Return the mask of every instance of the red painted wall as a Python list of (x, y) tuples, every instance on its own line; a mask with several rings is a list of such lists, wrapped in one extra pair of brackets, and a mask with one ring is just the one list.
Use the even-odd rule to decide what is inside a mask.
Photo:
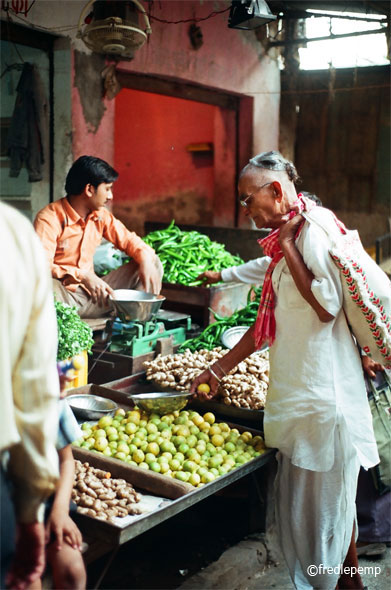
[(214, 180), (213, 154), (194, 154), (186, 150), (186, 146), (191, 143), (214, 142), (214, 112), (216, 107), (196, 102), (130, 89), (123, 89), (116, 98), (115, 111), (115, 133), (114, 166), (121, 174), (115, 186), (115, 197), (117, 202), (141, 200), (194, 192), (209, 200), (213, 198)]

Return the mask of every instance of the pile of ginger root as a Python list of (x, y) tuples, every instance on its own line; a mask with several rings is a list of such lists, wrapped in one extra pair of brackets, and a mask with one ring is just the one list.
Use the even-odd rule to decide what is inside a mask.
[(124, 479), (112, 478), (110, 473), (103, 470), (92, 467), (88, 462), (81, 463), (79, 460), (75, 460), (75, 480), (71, 498), (77, 504), (77, 512), (103, 520), (113, 521), (114, 518), (140, 514), (142, 512), (138, 505), (142, 497), (135, 490), (131, 484)]

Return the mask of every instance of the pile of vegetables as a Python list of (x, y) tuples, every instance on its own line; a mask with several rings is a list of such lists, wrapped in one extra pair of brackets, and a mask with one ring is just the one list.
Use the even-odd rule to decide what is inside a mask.
[(103, 520), (111, 520), (129, 515), (141, 514), (141, 511), (137, 505), (140, 501), (141, 497), (134, 489), (132, 485), (123, 479), (112, 479), (110, 473), (90, 466), (88, 462), (82, 463), (76, 459), (75, 464), (75, 479), (72, 494), (72, 499), (77, 505), (77, 512)]
[[(216, 399), (222, 399), (223, 403), (239, 408), (261, 410), (265, 405), (269, 379), (269, 371), (268, 350), (260, 353), (254, 353), (236, 366), (225, 376), (221, 380)], [(160, 387), (181, 391), (187, 391), (196, 377), (226, 354), (227, 350), (218, 347), (212, 350), (202, 350), (191, 352), (188, 348), (185, 352), (165, 356), (159, 355), (151, 361), (143, 362), (146, 370), (146, 379), (152, 381)]]
[(92, 335), (92, 331), (88, 324), (82, 321), (75, 306), (70, 306), (59, 301), (55, 301), (56, 314), (57, 318), (58, 336), (58, 343), (57, 360), (60, 361), (68, 359), (85, 351), (90, 351), (94, 342)]
[(224, 246), (217, 242), (211, 241), (209, 237), (196, 231), (181, 231), (172, 221), (166, 229), (151, 232), (143, 240), (153, 248), (161, 260), (164, 270), (163, 281), (189, 286), (200, 286), (203, 281), (197, 280), (197, 276), (206, 270), (217, 271), (244, 263), (242, 259), (227, 252)]
[(254, 325), (257, 315), (262, 287), (258, 288), (252, 288), (249, 292), (247, 298), (247, 305), (243, 308), (235, 312), (230, 317), (223, 317), (213, 311), (216, 321), (208, 326), (196, 337), (187, 340), (179, 347), (179, 353), (187, 349), (194, 351), (204, 349), (211, 350), (221, 345), (221, 335), (229, 328), (236, 326), (249, 326)]

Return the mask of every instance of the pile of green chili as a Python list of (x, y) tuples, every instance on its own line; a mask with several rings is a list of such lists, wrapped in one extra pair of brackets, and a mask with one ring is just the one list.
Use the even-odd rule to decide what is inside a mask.
[(196, 337), (188, 340), (181, 344), (178, 352), (182, 352), (187, 349), (194, 351), (202, 349), (212, 350), (214, 348), (222, 345), (221, 340), (221, 335), (229, 328), (236, 326), (249, 326), (254, 325), (257, 315), (262, 287), (256, 288), (253, 287), (248, 294), (246, 307), (235, 312), (230, 317), (223, 317), (213, 311), (216, 321), (205, 328), (203, 332)]
[(207, 236), (196, 231), (183, 231), (174, 225), (174, 219), (166, 229), (154, 231), (145, 236), (144, 241), (152, 247), (161, 260), (164, 270), (163, 281), (189, 286), (200, 286), (203, 282), (197, 279), (198, 275), (208, 270), (217, 271), (244, 263), (242, 259), (227, 252), (224, 245), (213, 241)]

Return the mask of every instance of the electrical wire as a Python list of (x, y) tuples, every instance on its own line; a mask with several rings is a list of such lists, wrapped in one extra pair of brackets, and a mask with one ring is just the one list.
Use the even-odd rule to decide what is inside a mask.
[(153, 14), (148, 14), (149, 19), (165, 24), (173, 24), (192, 23), (196, 23), (200, 22), (205, 21), (218, 15), (225, 13), (231, 9), (229, 7), (219, 11), (212, 11), (208, 16), (204, 17), (184, 19), (176, 21), (170, 21), (151, 15)]

